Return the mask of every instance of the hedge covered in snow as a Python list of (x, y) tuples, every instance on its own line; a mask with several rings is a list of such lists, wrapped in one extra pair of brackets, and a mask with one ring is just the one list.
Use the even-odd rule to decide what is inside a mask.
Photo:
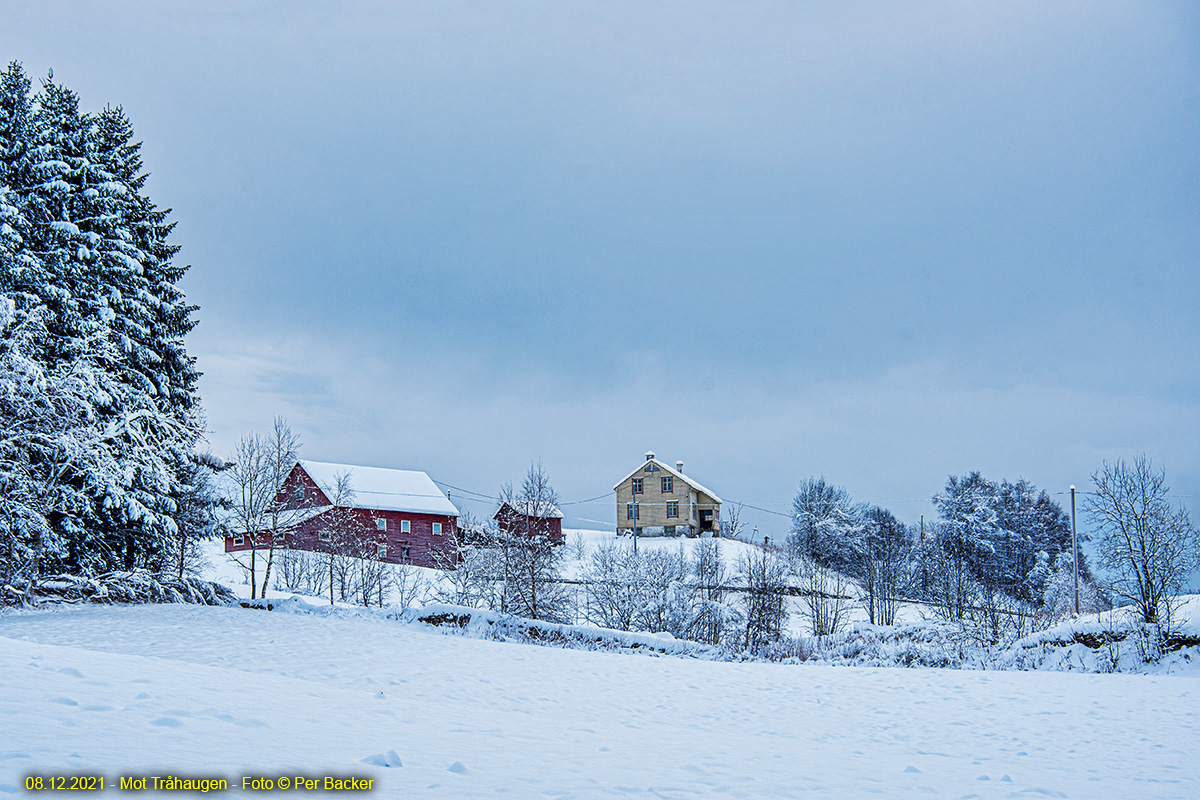
[(152, 573), (146, 570), (109, 571), (94, 578), (63, 574), (45, 577), (26, 587), (4, 585), (0, 591), (0, 604), (15, 605), (38, 605), (44, 603), (185, 603), (216, 606), (236, 605), (237, 596), (225, 586), (190, 576), (178, 577)]

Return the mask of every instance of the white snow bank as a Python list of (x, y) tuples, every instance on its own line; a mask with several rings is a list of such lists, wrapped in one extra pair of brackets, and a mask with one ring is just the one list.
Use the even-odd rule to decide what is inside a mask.
[(647, 633), (623, 631), (583, 625), (569, 625), (521, 618), (499, 612), (448, 604), (434, 603), (419, 607), (403, 609), (379, 609), (336, 607), (325, 604), (315, 605), (298, 596), (291, 596), (287, 598), (243, 601), (242, 606), (286, 613), (342, 618), (372, 618), (407, 623), (418, 623), (474, 637), (506, 641), (516, 641), (582, 649), (624, 650), (712, 659), (722, 658), (720, 649), (677, 638), (668, 633)]
[(569, 797), (732, 798), (982, 797), (1194, 798), (1200, 796), (1195, 679), (1179, 677), (858, 669), (648, 658), (483, 641), (368, 617), (344, 618), (182, 605), (59, 607), (49, 611), (0, 612), (0, 796), (21, 794), (28, 774), (164, 775), (222, 776), (332, 775), (370, 777), (379, 798)]

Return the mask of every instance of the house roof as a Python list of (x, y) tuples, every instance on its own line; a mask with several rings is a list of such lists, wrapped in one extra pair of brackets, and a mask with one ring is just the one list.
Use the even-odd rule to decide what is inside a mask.
[(439, 489), (425, 472), (302, 460), (299, 465), (328, 497), (332, 497), (339, 475), (347, 472), (355, 496), (354, 507), (370, 509), (459, 516), (459, 511)]
[(614, 491), (627, 480), (645, 469), (646, 463), (652, 463), (658, 466), (660, 470), (682, 481), (697, 491), (705, 494), (712, 498), (715, 503), (724, 503), (714, 492), (678, 470), (655, 458), (651, 458), (641, 464), (627, 475), (613, 487)]
[(505, 506), (511, 508), (514, 512), (540, 519), (563, 518), (564, 516), (560, 509), (554, 503), (544, 502), (537, 504), (537, 507), (530, 511), (519, 508), (523, 504), (519, 501), (511, 502), (506, 501), (502, 503), (494, 518), (497, 518)]

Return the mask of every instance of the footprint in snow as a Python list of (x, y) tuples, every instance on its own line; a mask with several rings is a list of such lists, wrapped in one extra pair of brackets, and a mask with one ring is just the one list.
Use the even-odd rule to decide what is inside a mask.
[(400, 758), (394, 750), (390, 750), (385, 754), (376, 754), (362, 759), (361, 763), (388, 768), (398, 768), (403, 766)]
[(448, 767), (447, 770), (454, 773), (459, 774), (467, 774), (467, 769), (460, 761), (456, 761)]
[(374, 695), (375, 699), (386, 699), (385, 693), (381, 690)]
[(83, 677), (81, 673), (77, 670), (73, 668), (67, 667), (58, 670), (58, 673), (74, 677), (81, 678)]
[(162, 717), (152, 721), (151, 725), (166, 727), (182, 727), (181, 721), (172, 717)]
[(921, 770), (915, 767), (910, 765), (905, 768), (904, 771), (906, 773), (921, 773)]

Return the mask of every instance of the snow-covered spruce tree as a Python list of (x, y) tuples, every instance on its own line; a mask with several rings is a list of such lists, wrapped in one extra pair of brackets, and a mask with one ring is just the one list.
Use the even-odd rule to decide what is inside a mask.
[(195, 454), (181, 475), (176, 498), (177, 507), (174, 516), (177, 527), (173, 570), (180, 581), (188, 571), (195, 572), (205, 559), (199, 547), (203, 541), (222, 536), (225, 530), (218, 510), (228, 504), (221, 495), (218, 476), (230, 466), (209, 452)]
[[(164, 566), (176, 550), (178, 527), (175, 518), (202, 427), (194, 367), (183, 348), (183, 337), (195, 323), (175, 284), (184, 271), (170, 263), (176, 249), (165, 242), (171, 226), (144, 194), (139, 149), (121, 112), (111, 110), (95, 116), (80, 113), (76, 95), (49, 77), (36, 95), (19, 64), (13, 63), (0, 76), (0, 188), (5, 198), (5, 250), (0, 291), (12, 304), (17, 322), (36, 318), (40, 336), (22, 341), (22, 355), (46, 377), (72, 373), (89, 386), (85, 406), (75, 419), (85, 419), (89, 435), (72, 438), (73, 449), (55, 456), (62, 467), (37, 479), (54, 481), (39, 493), (54, 500), (45, 510), (46, 535), (58, 545), (36, 568), (94, 573), (118, 567)], [(15, 465), (29, 458), (10, 448), (3, 458)], [(96, 452), (80, 450), (84, 440)]]

